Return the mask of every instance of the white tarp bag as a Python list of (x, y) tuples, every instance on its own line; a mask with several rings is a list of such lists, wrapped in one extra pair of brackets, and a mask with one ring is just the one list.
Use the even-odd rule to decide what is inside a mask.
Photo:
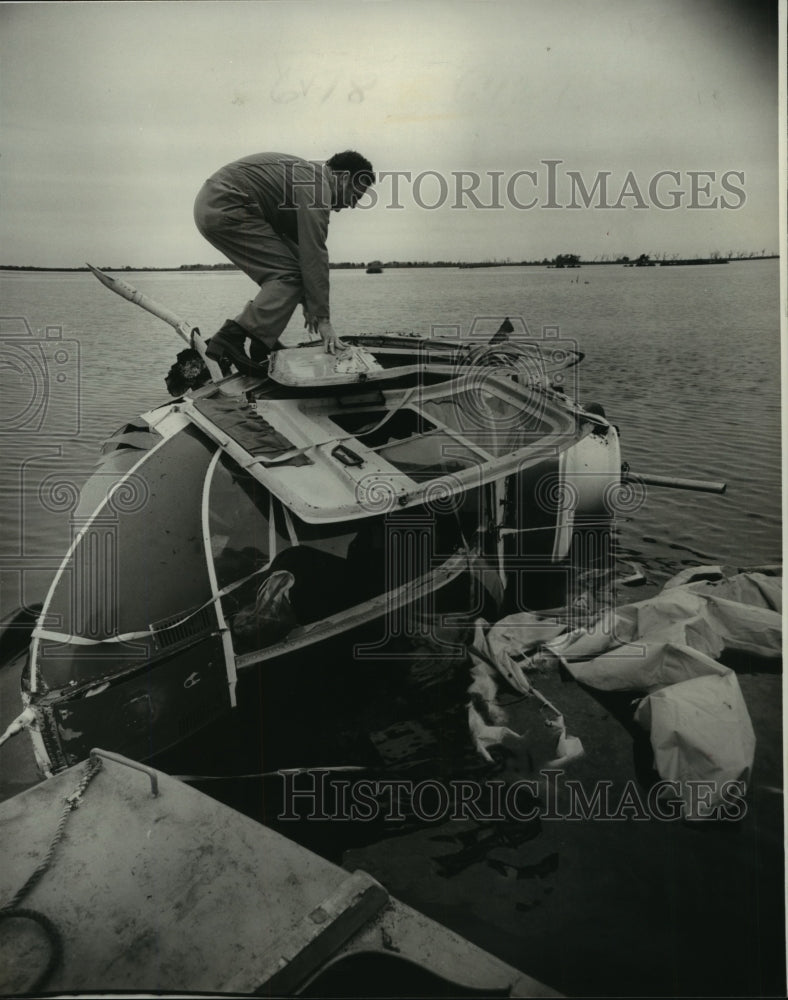
[[(687, 781), (709, 781), (714, 784), (708, 812), (723, 801), (726, 782), (748, 780), (754, 759), (755, 738), (751, 722), (735, 673), (715, 661), (725, 648), (767, 657), (780, 656), (782, 651), (781, 579), (758, 573), (739, 574), (729, 579), (714, 579), (716, 567), (704, 567), (693, 574), (685, 570), (652, 599), (606, 612), (589, 627), (559, 636), (545, 644), (578, 681), (603, 691), (647, 691), (635, 717), (649, 731), (658, 773), (664, 780), (679, 781), (686, 815), (698, 815), (697, 799)], [(711, 578), (683, 584), (699, 574)]]
[(657, 771), (663, 780), (677, 783), (686, 819), (698, 819), (713, 814), (717, 806), (726, 799), (726, 793), (734, 783), (741, 783), (742, 795), (750, 777), (756, 742), (752, 725), (735, 673), (729, 672), (722, 675), (707, 675), (666, 687), (647, 696), (639, 705), (634, 718), (649, 732)]

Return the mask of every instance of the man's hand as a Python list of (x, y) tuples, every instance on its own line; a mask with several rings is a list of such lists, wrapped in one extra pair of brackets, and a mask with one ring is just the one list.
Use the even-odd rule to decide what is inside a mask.
[(335, 354), (348, 349), (348, 345), (341, 341), (333, 329), (329, 319), (325, 318), (317, 318), (312, 316), (304, 309), (305, 328), (313, 335), (319, 335), (324, 342), (326, 353)]
[(324, 343), (326, 353), (333, 354), (340, 353), (348, 349), (348, 345), (341, 341), (332, 326), (328, 319), (321, 319), (317, 321), (317, 331)]

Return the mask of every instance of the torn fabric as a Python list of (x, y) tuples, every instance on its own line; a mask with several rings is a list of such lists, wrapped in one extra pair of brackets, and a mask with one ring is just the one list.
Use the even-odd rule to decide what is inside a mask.
[[(670, 580), (661, 593), (648, 600), (605, 613), (589, 627), (559, 636), (545, 643), (578, 681), (602, 691), (646, 691), (635, 717), (649, 732), (657, 770), (663, 779), (678, 782), (686, 816), (704, 815), (724, 800), (726, 782), (748, 782), (754, 758), (755, 740), (752, 724), (735, 673), (715, 660), (726, 648), (766, 657), (782, 655), (781, 600), (781, 579), (758, 573), (739, 574), (727, 580), (706, 572), (705, 578), (685, 583)], [(709, 781), (713, 788), (706, 806), (701, 808), (688, 781)], [(680, 579), (691, 579), (685, 570)]]
[(526, 742), (527, 738), (505, 725), (506, 713), (497, 702), (499, 683), (504, 680), (515, 692), (531, 697), (555, 717), (543, 720), (544, 727), (555, 732), (553, 759), (541, 762), (548, 767), (560, 767), (584, 754), (581, 740), (568, 734), (562, 713), (531, 684), (525, 672), (534, 665), (524, 650), (533, 651), (548, 638), (553, 638), (566, 628), (562, 623), (547, 621), (527, 612), (508, 616), (491, 627), (481, 620), (477, 621), (473, 645), (469, 649), (473, 665), (472, 682), (468, 690), (471, 700), (468, 706), (468, 725), (476, 747), (485, 759), (492, 760), (489, 750), (492, 746)]

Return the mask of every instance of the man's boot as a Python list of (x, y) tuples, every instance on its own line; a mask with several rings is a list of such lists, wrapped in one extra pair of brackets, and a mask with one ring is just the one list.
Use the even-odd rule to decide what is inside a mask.
[(250, 346), (249, 351), (252, 361), (257, 362), (261, 364), (267, 361), (271, 353), (280, 350), (284, 346), (279, 339), (270, 347), (262, 341), (252, 337), (250, 340)]
[(253, 337), (250, 339), (249, 352), (250, 356), (253, 362), (261, 364), (267, 361), (271, 349), (261, 341)]
[(206, 346), (206, 356), (220, 363), (223, 358), (232, 362), (240, 373), (251, 375), (258, 375), (264, 373), (264, 368), (251, 360), (244, 350), (244, 343), (248, 334), (244, 328), (232, 320), (227, 320), (220, 329), (208, 342)]

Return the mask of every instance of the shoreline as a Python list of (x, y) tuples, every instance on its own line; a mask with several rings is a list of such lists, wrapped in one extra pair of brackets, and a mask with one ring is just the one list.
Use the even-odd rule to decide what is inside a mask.
[[(383, 263), (383, 269), (457, 268), (462, 269), (520, 267), (573, 270), (583, 267), (616, 266), (624, 268), (639, 267), (666, 267), (715, 265), (780, 259), (779, 253), (760, 256), (735, 258), (687, 258), (671, 260), (654, 260), (646, 264), (639, 264), (633, 261), (580, 261), (576, 264), (566, 265), (557, 265), (552, 261), (467, 262), (463, 261), (404, 262), (394, 261)], [(233, 265), (218, 264), (214, 265), (185, 265), (162, 267), (147, 266), (135, 267), (128, 266), (118, 267), (105, 266), (100, 269), (107, 273), (180, 273), (243, 272)], [(15, 273), (91, 273), (87, 266), (72, 267), (59, 266), (0, 265), (0, 272)], [(329, 268), (333, 270), (365, 270), (368, 265), (364, 263), (350, 262), (329, 263)]]

